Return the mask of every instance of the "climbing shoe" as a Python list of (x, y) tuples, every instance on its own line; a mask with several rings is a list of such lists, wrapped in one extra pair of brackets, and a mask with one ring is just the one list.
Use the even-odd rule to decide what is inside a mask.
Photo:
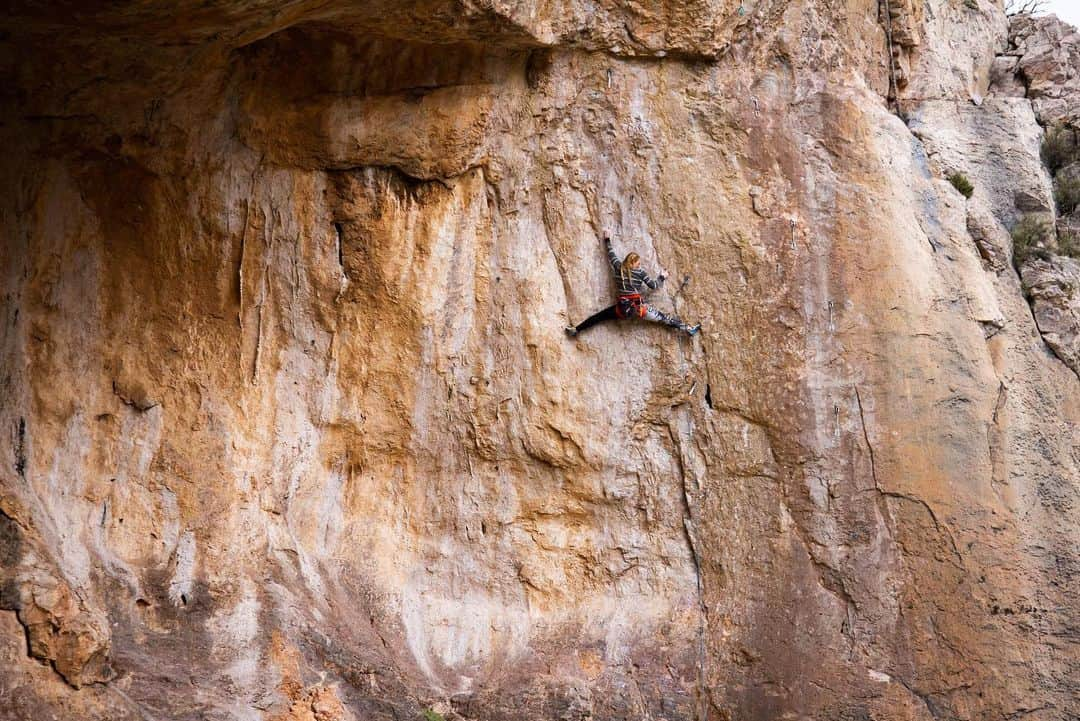
[(569, 337), (575, 337), (578, 333), (576, 326), (566, 326), (565, 331)]
[(693, 336), (697, 334), (700, 329), (701, 323), (691, 326), (684, 324), (682, 328), (689, 336)]

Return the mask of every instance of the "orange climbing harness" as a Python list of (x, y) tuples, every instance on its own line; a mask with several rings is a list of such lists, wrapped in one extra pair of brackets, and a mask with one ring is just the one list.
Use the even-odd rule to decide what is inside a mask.
[(616, 304), (616, 314), (621, 320), (630, 317), (636, 317), (640, 319), (644, 319), (646, 315), (646, 307), (642, 300), (641, 294), (633, 294), (619, 295)]

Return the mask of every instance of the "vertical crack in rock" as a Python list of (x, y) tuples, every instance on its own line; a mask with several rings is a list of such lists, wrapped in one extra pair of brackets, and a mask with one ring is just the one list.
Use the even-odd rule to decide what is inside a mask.
[[(888, 101), (896, 115), (900, 116), (899, 90), (897, 82), (896, 64), (897, 60), (894, 48), (892, 32), (892, 16), (890, 0), (881, 0), (882, 15), (884, 20), (883, 25), (886, 33), (888, 61), (889, 82)], [(792, 226), (794, 234), (794, 222)]]
[(335, 232), (336, 254), (339, 269), (342, 275), (346, 276), (346, 270), (344, 252), (343, 227), (341, 222), (333, 221), (333, 227)]
[(675, 428), (668, 424), (667, 429), (673, 445), (677, 451), (674, 455), (678, 465), (681, 482), (681, 497), (683, 504), (683, 527), (685, 538), (695, 570), (696, 595), (699, 614), (699, 623), (697, 635), (697, 709), (694, 718), (702, 720), (706, 718), (705, 710), (709, 695), (706, 685), (706, 637), (708, 626), (708, 605), (705, 599), (701, 553), (694, 522), (695, 512), (694, 493), (683, 456), (684, 452), (681, 441)]
[(890, 536), (895, 535), (892, 526), (894, 520), (889, 510), (887, 502), (877, 475), (877, 465), (873, 446), (870, 440), (861, 394), (857, 384), (853, 385), (859, 416), (862, 438), (865, 445), (870, 465), (871, 476), (874, 486), (877, 510), (881, 518), (882, 526)]
[(246, 259), (246, 243), (248, 228), (250, 207), (251, 199), (244, 199), (244, 211), (239, 240), (240, 247), (236, 275), (238, 309), (237, 316), (237, 320), (240, 331), (241, 343), (242, 345), (243, 332), (244, 310), (244, 267)]
[(1005, 456), (1006, 447), (1005, 442), (1006, 436), (1002, 421), (1002, 414), (1005, 409), (1008, 398), (1007, 388), (1004, 382), (1000, 382), (990, 422), (987, 426), (987, 434), (988, 454), (990, 459), (992, 472), (991, 482), (995, 485), (995, 490), (1000, 493), (996, 486), (1007, 485), (1009, 480), (1006, 475)]
[(869, 438), (864, 410), (860, 392), (858, 386), (853, 386), (858, 408), (863, 439), (866, 446), (869, 458), (872, 479), (876, 488), (880, 491), (881, 486), (877, 476), (876, 464), (874, 450)]
[(251, 385), (257, 386), (259, 382), (259, 374), (263, 340), (263, 322), (264, 310), (267, 300), (269, 283), (268, 278), (271, 269), (267, 266), (263, 268), (262, 281), (262, 288), (259, 299), (256, 305), (256, 316), (255, 345), (252, 356), (250, 379)]

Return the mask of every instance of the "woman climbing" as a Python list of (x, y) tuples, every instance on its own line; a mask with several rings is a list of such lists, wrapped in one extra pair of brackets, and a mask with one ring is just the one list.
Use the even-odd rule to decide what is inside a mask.
[(613, 251), (610, 239), (605, 236), (604, 240), (609, 260), (613, 269), (618, 290), (615, 304), (591, 316), (576, 326), (567, 326), (566, 331), (571, 337), (602, 321), (632, 318), (644, 319), (665, 324), (682, 330), (693, 337), (700, 328), (700, 324), (691, 326), (676, 317), (668, 315), (643, 301), (642, 295), (646, 287), (655, 291), (664, 281), (666, 277), (662, 272), (655, 281), (639, 268), (640, 258), (636, 252), (631, 252), (621, 261)]

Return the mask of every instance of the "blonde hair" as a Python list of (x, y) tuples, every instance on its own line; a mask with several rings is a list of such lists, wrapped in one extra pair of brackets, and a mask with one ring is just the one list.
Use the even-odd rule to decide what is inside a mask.
[(632, 271), (637, 268), (640, 263), (640, 256), (635, 252), (630, 252), (625, 257), (620, 268), (620, 273), (624, 287), (632, 287)]

